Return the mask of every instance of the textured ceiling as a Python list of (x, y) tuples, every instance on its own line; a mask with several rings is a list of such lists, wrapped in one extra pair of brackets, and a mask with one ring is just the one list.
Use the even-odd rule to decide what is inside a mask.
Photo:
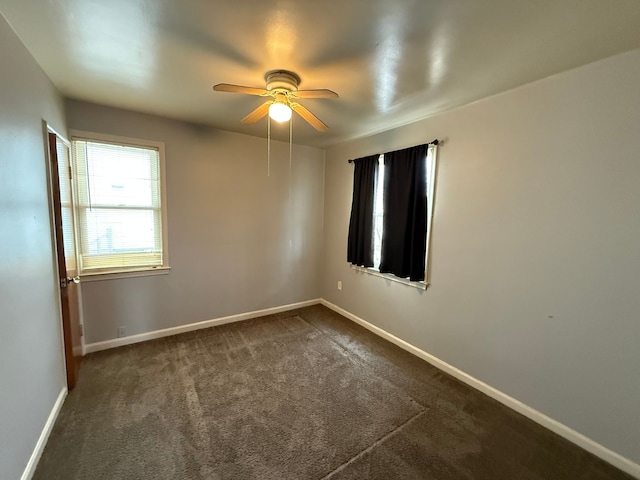
[[(322, 147), (403, 124), (608, 56), (640, 47), (640, 0), (290, 0), (200, 0), (0, 0), (0, 10), (59, 90), (68, 97), (210, 125), (227, 130), (265, 137), (267, 120), (248, 127), (239, 121), (265, 99), (212, 91), (212, 85), (223, 82), (264, 88), (264, 72), (275, 69), (292, 69), (302, 77), (301, 89), (328, 88), (339, 93), (338, 100), (312, 99), (300, 101), (331, 127), (327, 133), (316, 132), (299, 117), (294, 117), (293, 142)], [(288, 127), (275, 127), (275, 138), (287, 139)]]

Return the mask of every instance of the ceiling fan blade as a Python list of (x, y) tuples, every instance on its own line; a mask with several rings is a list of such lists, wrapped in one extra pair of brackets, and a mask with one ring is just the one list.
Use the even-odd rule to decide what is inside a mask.
[(267, 94), (267, 90), (263, 89), (256, 88), (237, 85), (231, 84), (222, 83), (213, 86), (214, 91), (244, 94), (260, 96)]
[(324, 131), (328, 130), (328, 126), (321, 121), (316, 116), (303, 106), (297, 103), (291, 103), (290, 105), (293, 110), (297, 112), (300, 116), (318, 131)]
[(269, 107), (272, 102), (269, 101), (264, 103), (258, 107), (241, 120), (242, 123), (247, 125), (255, 123), (268, 114)]
[(339, 98), (337, 93), (327, 89), (315, 89), (311, 90), (299, 90), (291, 93), (294, 96), (300, 98)]

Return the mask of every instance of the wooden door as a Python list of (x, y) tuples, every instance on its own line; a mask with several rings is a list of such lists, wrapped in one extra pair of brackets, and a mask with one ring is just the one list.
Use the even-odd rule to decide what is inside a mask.
[(49, 148), (51, 167), (51, 176), (56, 245), (61, 298), (62, 320), (68, 389), (72, 389), (76, 383), (82, 351), (82, 327), (80, 322), (79, 283), (75, 243), (75, 230), (73, 220), (73, 200), (71, 174), (70, 151), (69, 146), (54, 133), (49, 132)]

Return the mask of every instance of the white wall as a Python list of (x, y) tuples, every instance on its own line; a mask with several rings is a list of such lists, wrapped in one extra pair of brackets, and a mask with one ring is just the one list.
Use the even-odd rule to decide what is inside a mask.
[[(328, 149), (326, 161), (323, 297), (557, 420), (635, 462), (640, 463), (640, 75), (640, 51), (637, 50), (549, 78), (404, 127)], [(352, 186), (352, 168), (347, 159), (414, 145), (437, 138), (446, 140), (441, 152), (433, 236), (432, 288), (425, 292), (350, 270), (345, 259)], [(337, 280), (343, 281), (343, 291), (336, 290)]]
[(126, 326), (129, 335), (171, 327), (318, 298), (320, 294), (319, 272), (322, 242), (324, 150), (294, 145), (291, 184), (291, 200), (289, 204), (289, 145), (276, 142), (272, 144), (271, 174), (267, 177), (267, 145), (266, 140), (172, 120), (75, 101), (67, 101), (68, 128), (165, 142), (170, 264), (171, 272), (167, 275), (83, 283), (83, 301), (86, 341), (90, 343), (116, 338), (117, 326)]
[(62, 100), (59, 94), (0, 14), (0, 310), (0, 478), (10, 480), (20, 478), (56, 401), (65, 384), (57, 278), (50, 224), (46, 157), (42, 120), (46, 120), (59, 132), (66, 133)]

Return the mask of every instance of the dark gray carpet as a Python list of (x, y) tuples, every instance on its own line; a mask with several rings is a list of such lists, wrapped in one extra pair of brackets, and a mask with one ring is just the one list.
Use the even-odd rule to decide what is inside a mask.
[(320, 305), (89, 355), (83, 360), (78, 385), (66, 400), (33, 479), (85, 480), (236, 479), (330, 479), (334, 480), (395, 479), (555, 479), (610, 480), (631, 478), (577, 447)]

